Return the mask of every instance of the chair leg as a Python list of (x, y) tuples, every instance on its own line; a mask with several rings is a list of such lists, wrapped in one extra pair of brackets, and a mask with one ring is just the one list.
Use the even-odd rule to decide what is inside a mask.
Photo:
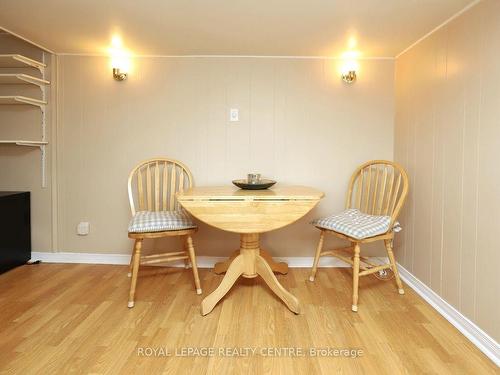
[(403, 295), (404, 293), (402, 282), (401, 282), (395, 259), (392, 248), (392, 240), (384, 240), (390, 263), (392, 271), (393, 271), (398, 289), (399, 294)]
[(199, 278), (196, 260), (196, 257), (192, 239), (190, 235), (186, 235), (186, 239), (188, 250), (189, 257), (191, 262), (196, 290), (197, 295), (198, 294), (202, 294), (202, 291)]
[(319, 262), (319, 260), (323, 245), (325, 231), (321, 229), (320, 237), (315, 256), (313, 265), (309, 279), (309, 281), (313, 282), (315, 280), (315, 276), (317, 271), (317, 267)]
[(134, 262), (135, 250), (135, 242), (134, 244), (134, 249), (132, 251), (131, 257), (129, 265), (129, 270), (127, 276), (128, 277), (130, 278), (132, 275), (133, 266)]
[(357, 312), (358, 310), (358, 295), (359, 275), (360, 253), (360, 247), (358, 243), (356, 243), (354, 247), (353, 268), (353, 292), (352, 311)]
[[(180, 237), (182, 246), (182, 250), (188, 252), (187, 243), (187, 242), (184, 236), (182, 236)], [(190, 259), (184, 259), (184, 265), (185, 269), (189, 269), (190, 265)]]
[(128, 306), (130, 308), (134, 307), (135, 299), (135, 295), (136, 285), (138, 274), (140, 263), (140, 256), (142, 245), (142, 239), (137, 239), (134, 245), (133, 260), (133, 264), (131, 282), (129, 297)]

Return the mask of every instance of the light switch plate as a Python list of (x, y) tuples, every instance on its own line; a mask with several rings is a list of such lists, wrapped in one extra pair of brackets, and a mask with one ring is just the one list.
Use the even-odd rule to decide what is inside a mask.
[(239, 121), (239, 109), (235, 108), (231, 108), (230, 111), (230, 120), (231, 122), (235, 122)]
[(88, 222), (80, 222), (77, 226), (77, 234), (81, 236), (85, 236), (89, 234), (90, 230), (90, 223)]

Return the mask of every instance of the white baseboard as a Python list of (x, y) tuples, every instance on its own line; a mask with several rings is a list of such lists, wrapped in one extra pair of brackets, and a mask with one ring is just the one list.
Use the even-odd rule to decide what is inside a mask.
[[(130, 261), (130, 254), (116, 254), (84, 253), (60, 252), (53, 253), (45, 252), (32, 252), (32, 260), (39, 260), (46, 263), (72, 263), (95, 264), (128, 265)], [(312, 267), (314, 257), (276, 257), (275, 260), (287, 262), (290, 268), (307, 268)], [(226, 260), (228, 257), (197, 256), (197, 264), (199, 268), (213, 268), (215, 263)], [(325, 257), (320, 259), (319, 267), (346, 267), (347, 264), (335, 258), (329, 257)], [(174, 262), (167, 264), (172, 267), (184, 267), (184, 262)]]
[(71, 263), (94, 264), (100, 264), (123, 265), (129, 264), (130, 260), (130, 254), (108, 254), (86, 253), (58, 252), (53, 253), (51, 252), (32, 252), (31, 259), (33, 261), (39, 260), (45, 263)]
[[(402, 266), (398, 265), (401, 277), (405, 283), (409, 286), (463, 334), (498, 366), (500, 366), (500, 351), (499, 344), (492, 338), (433, 291)], [(98, 264), (128, 265), (130, 260), (130, 254), (75, 253), (65, 252), (54, 253), (40, 252), (32, 252), (32, 260), (38, 260), (49, 263), (75, 263)], [(308, 268), (312, 266), (313, 261), (313, 257), (277, 257), (276, 260), (287, 262), (290, 268)], [(227, 257), (197, 256), (198, 268), (213, 268), (216, 263), (227, 259)], [(329, 257), (324, 257), (320, 259), (319, 267), (347, 267), (347, 264), (335, 258)], [(169, 266), (178, 267), (184, 267), (184, 262), (177, 262), (173, 263), (169, 263)], [(386, 258), (380, 256), (379, 260), (386, 261)]]
[(402, 280), (409, 286), (446, 319), (475, 345), (480, 350), (494, 362), (498, 366), (500, 366), (500, 346), (496, 341), (461, 313), (448, 303), (431, 289), (402, 266), (398, 264), (398, 268)]

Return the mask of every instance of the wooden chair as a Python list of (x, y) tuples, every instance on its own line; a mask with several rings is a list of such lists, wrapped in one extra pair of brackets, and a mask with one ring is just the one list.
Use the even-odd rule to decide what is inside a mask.
[[(374, 160), (361, 165), (354, 173), (350, 180), (346, 201), (346, 211), (338, 215), (331, 216), (327, 218), (315, 220), (313, 224), (321, 231), (310, 278), (310, 281), (314, 281), (320, 256), (334, 256), (352, 265), (353, 274), (352, 311), (358, 311), (358, 289), (359, 277), (383, 271), (392, 268), (399, 293), (404, 294), (403, 288), (397, 268), (393, 252), (393, 245), (394, 231), (399, 227), (396, 221), (407, 196), (409, 185), (407, 173), (401, 166), (393, 162), (381, 160)], [(389, 260), (389, 264), (377, 265), (372, 263), (366, 258), (360, 256), (360, 244), (384, 240)], [(339, 238), (349, 240), (351, 245), (347, 247), (325, 251), (322, 250), (325, 233), (332, 234)]]
[[(135, 240), (128, 276), (131, 277), (131, 282), (128, 307), (133, 307), (138, 273), (140, 265), (154, 264), (184, 260), (186, 267), (191, 263), (197, 295), (202, 293), (198, 273), (195, 253), (192, 236), (198, 229), (188, 214), (180, 206), (175, 197), (176, 192), (192, 187), (193, 181), (192, 174), (185, 165), (178, 161), (165, 158), (157, 158), (144, 161), (137, 165), (131, 172), (128, 179), (128, 192), (131, 211), (133, 217), (129, 226), (128, 237)], [(181, 251), (141, 256), (142, 242), (146, 239), (153, 239), (172, 236), (179, 236), (182, 244)]]

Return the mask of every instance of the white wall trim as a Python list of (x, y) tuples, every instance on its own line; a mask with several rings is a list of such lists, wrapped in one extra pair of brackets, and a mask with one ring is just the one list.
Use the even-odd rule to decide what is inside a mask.
[[(32, 252), (32, 261), (39, 260), (46, 263), (71, 263), (94, 264), (128, 265), (130, 261), (130, 254), (114, 254), (63, 252)], [(307, 268), (312, 266), (313, 262), (313, 257), (274, 257), (278, 261), (282, 261), (287, 262), (290, 267), (295, 268)], [(226, 260), (228, 257), (201, 256), (197, 256), (198, 268), (213, 268), (215, 263)], [(347, 264), (335, 258), (329, 257), (325, 257), (320, 259), (319, 267), (347, 267)], [(184, 267), (184, 262), (171, 262), (168, 266), (177, 267)]]
[(94, 264), (124, 265), (130, 263), (130, 254), (109, 254), (66, 252), (32, 252), (30, 260), (35, 261), (39, 260), (45, 263), (71, 263)]
[[(146, 55), (138, 54), (130, 56), (133, 58), (219, 58), (236, 59), (240, 58), (251, 59), (312, 59), (341, 60), (346, 60), (342, 57), (315, 55), (154, 55)], [(109, 57), (109, 54), (101, 53), (56, 53), (57, 56), (94, 57)], [(368, 56), (364, 57), (358, 57), (355, 59), (361, 61), (368, 60), (394, 60), (396, 57), (384, 56)]]
[(471, 3), (446, 20), (442, 23), (427, 33), (423, 36), (407, 47), (405, 49), (395, 56), (395, 60), (401, 56), (405, 53), (437, 31), (445, 26), (464, 13), (482, 1), (480, 0), (475, 0), (475, 1)]
[(398, 263), (398, 267), (402, 280), (409, 286), (436, 310), (447, 320), (465, 336), (480, 350), (494, 362), (498, 366), (500, 366), (500, 346), (495, 340), (482, 330), (474, 323), (453, 307), (426, 285)]

